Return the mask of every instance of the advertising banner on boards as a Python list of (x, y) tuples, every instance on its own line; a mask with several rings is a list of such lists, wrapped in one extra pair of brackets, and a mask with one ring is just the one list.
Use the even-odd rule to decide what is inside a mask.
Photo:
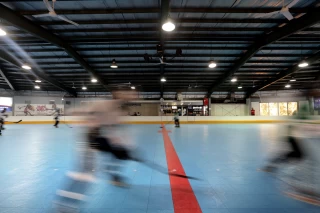
[(60, 114), (63, 115), (64, 113), (64, 105), (60, 104), (15, 104), (14, 109), (14, 115), (19, 116), (53, 116), (59, 109)]

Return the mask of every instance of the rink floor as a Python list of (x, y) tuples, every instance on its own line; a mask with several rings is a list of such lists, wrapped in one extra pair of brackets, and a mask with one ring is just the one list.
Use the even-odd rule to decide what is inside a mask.
[[(279, 179), (267, 173), (257, 171), (264, 163), (270, 153), (268, 149), (277, 143), (273, 137), (280, 129), (274, 124), (224, 124), (222, 125), (183, 125), (178, 130), (169, 124), (164, 130), (157, 125), (127, 125), (123, 130), (140, 151), (144, 152), (144, 157), (165, 167), (172, 166), (177, 168), (168, 168), (172, 171), (180, 173), (182, 168), (187, 175), (198, 177), (202, 181), (171, 179), (167, 176), (135, 162), (126, 162), (123, 172), (131, 186), (127, 188), (118, 188), (108, 183), (109, 176), (103, 171), (102, 162), (105, 156), (97, 156), (96, 176), (98, 180), (88, 192), (88, 201), (82, 206), (81, 213), (126, 213), (195, 213), (199, 212), (212, 213), (311, 213), (320, 212), (320, 208), (315, 206), (291, 199), (283, 195), (284, 188)], [(82, 139), (78, 136), (82, 129), (77, 126), (70, 128), (62, 123), (57, 130), (51, 125), (7, 125), (0, 140), (0, 213), (42, 213), (49, 212), (52, 207), (52, 201), (55, 197), (55, 191), (63, 185), (65, 172), (71, 170), (77, 163), (76, 142)], [(173, 144), (174, 150), (170, 150), (169, 144)], [(169, 138), (163, 136), (168, 133)], [(177, 166), (181, 161), (181, 167)]]

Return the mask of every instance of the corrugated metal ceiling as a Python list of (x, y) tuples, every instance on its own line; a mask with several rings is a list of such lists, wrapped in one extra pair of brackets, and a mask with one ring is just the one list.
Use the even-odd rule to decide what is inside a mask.
[[(283, 0), (201, 0), (183, 0), (171, 1), (170, 9), (193, 9), (193, 12), (171, 12), (170, 16), (176, 23), (176, 31), (164, 35), (166, 59), (173, 65), (167, 65), (161, 75), (160, 66), (154, 64), (160, 62), (154, 55), (152, 63), (146, 63), (143, 59), (143, 54), (156, 55), (155, 45), (160, 42), (160, 28), (161, 6), (158, 0), (139, 0), (127, 1), (123, 0), (101, 1), (68, 1), (58, 0), (55, 6), (56, 12), (69, 10), (76, 14), (61, 14), (69, 19), (80, 23), (80, 27), (65, 23), (54, 17), (35, 18), (30, 15), (25, 15), (26, 18), (56, 34), (69, 44), (109, 83), (128, 81), (141, 85), (141, 90), (157, 92), (161, 89), (160, 82), (155, 82), (164, 74), (169, 78), (164, 87), (164, 91), (176, 92), (185, 89), (189, 84), (204, 80), (204, 87), (199, 89), (207, 91), (213, 83), (219, 80), (243, 56), (250, 46), (260, 38), (272, 31), (276, 31), (281, 25), (291, 23), (281, 14), (274, 15), (259, 19), (255, 18), (259, 14), (254, 12), (242, 13), (231, 12), (225, 13), (198, 12), (196, 8), (209, 10), (218, 8), (231, 9), (253, 9), (274, 8), (281, 9)], [(277, 72), (282, 72), (296, 64), (302, 59), (316, 54), (320, 49), (320, 24), (316, 24), (310, 28), (296, 33), (275, 43), (267, 45), (258, 52), (235, 73), (243, 87), (244, 91), (252, 85), (252, 81), (269, 74), (271, 78), (277, 78)], [(50, 44), (42, 39), (6, 23), (5, 27), (10, 38), (24, 49), (24, 54), (1, 38), (0, 45), (22, 60), (26, 52), (41, 69), (55, 79), (70, 87), (73, 81), (77, 87), (88, 83), (88, 88), (93, 91), (99, 91), (104, 88), (90, 83), (90, 75), (83, 75), (86, 71), (60, 48)], [(22, 11), (43, 12), (46, 8), (42, 1), (14, 1), (3, 1), (3, 4), (18, 13)], [(20, 69), (2, 62), (9, 76), (18, 89), (31, 89), (33, 85), (32, 80), (34, 76), (23, 73), (25, 81), (15, 80), (21, 73)], [(302, 79), (319, 75), (319, 65), (307, 67), (296, 75)], [(316, 0), (301, 0), (292, 8), (315, 8)], [(217, 91), (236, 91), (236, 87), (229, 82), (225, 82)], [(127, 9), (133, 12), (95, 13), (94, 11), (110, 9)], [(170, 60), (176, 48), (182, 48), (183, 56)], [(207, 64), (211, 59), (218, 62), (217, 68), (213, 70), (208, 68)], [(112, 59), (116, 59), (120, 68), (114, 70), (109, 67)], [(304, 89), (311, 85), (297, 82), (297, 87), (292, 89)], [(275, 89), (283, 87), (284, 81)], [(76, 71), (79, 75), (69, 76)], [(290, 4), (291, 0), (286, 0), (285, 4)], [(146, 11), (134, 12), (139, 9)], [(263, 84), (263, 78), (258, 81)], [(294, 17), (300, 13), (293, 13)], [(0, 84), (3, 88), (8, 86)], [(49, 88), (49, 84), (43, 83)]]

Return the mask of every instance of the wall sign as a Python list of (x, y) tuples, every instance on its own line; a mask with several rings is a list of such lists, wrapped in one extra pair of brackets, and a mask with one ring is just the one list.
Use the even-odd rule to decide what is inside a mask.
[(314, 101), (314, 110), (320, 110), (320, 98), (315, 98)]
[(57, 111), (58, 109), (60, 112), (60, 114), (64, 114), (64, 105), (60, 104), (15, 104), (14, 109), (14, 114), (17, 116), (53, 116)]

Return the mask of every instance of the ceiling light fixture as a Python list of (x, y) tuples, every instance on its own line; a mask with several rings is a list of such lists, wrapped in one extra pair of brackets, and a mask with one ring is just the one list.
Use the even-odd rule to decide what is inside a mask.
[(166, 80), (163, 76), (161, 79), (161, 82), (166, 82)]
[(290, 80), (291, 82), (295, 82), (296, 80), (296, 79), (292, 77)]
[(97, 79), (93, 78), (92, 77), (91, 82), (96, 83), (97, 81)]
[(41, 80), (35, 80), (36, 83), (41, 83)]
[(7, 34), (4, 30), (0, 28), (0, 36), (5, 36)]
[(118, 68), (118, 66), (115, 59), (114, 60), (113, 58), (112, 63), (110, 67), (113, 68)]
[(24, 69), (29, 70), (31, 70), (31, 67), (29, 65), (25, 64), (24, 63), (21, 67)]
[(82, 89), (83, 90), (87, 90), (87, 87), (83, 86)]
[(40, 89), (40, 86), (36, 85), (35, 86), (34, 88), (36, 89)]
[(236, 82), (237, 80), (237, 78), (233, 78), (232, 77), (231, 82)]
[(60, 99), (63, 101), (64, 99), (65, 98)]
[(136, 86), (131, 86), (131, 90), (132, 88), (134, 91), (135, 87)]
[(285, 85), (285, 88), (290, 88), (291, 86), (292, 85), (289, 84)]
[(210, 68), (214, 68), (218, 65), (213, 61), (210, 61), (208, 67)]
[(309, 64), (307, 62), (303, 61), (299, 63), (298, 66), (302, 68), (305, 67), (307, 67)]
[(175, 28), (175, 24), (168, 18), (164, 24), (162, 25), (162, 29), (165, 31), (170, 32), (174, 30)]
[(241, 89), (242, 87), (243, 86), (238, 86), (238, 89)]

